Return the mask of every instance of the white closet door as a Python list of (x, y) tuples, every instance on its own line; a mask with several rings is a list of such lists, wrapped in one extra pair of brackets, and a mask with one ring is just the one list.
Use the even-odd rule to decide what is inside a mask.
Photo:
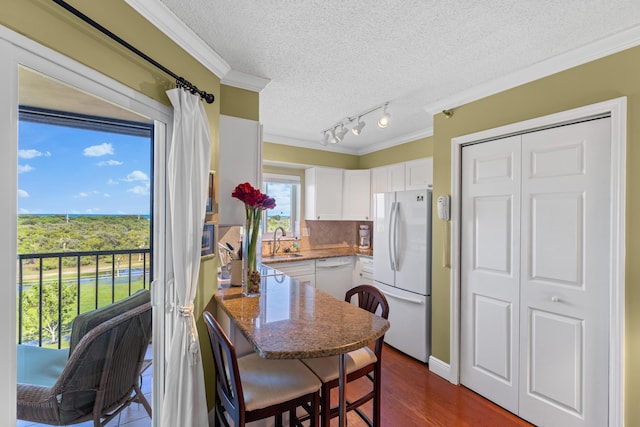
[(606, 426), (608, 421), (608, 392), (609, 306), (610, 202), (609, 198), (610, 168), (610, 119), (606, 118), (527, 134), (523, 135), (521, 303), (520, 336), (520, 416), (538, 425), (551, 426)]
[(518, 407), (518, 349), (519, 315), (518, 309), (520, 273), (519, 269), (520, 253), (520, 179), (521, 137), (517, 136), (487, 143), (464, 147), (462, 159), (461, 278), (461, 322), (462, 326), (461, 383), (516, 414)]

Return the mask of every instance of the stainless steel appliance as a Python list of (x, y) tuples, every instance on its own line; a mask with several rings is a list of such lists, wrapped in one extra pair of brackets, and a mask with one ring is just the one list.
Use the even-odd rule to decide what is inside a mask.
[(390, 305), (389, 319), (392, 326), (384, 338), (388, 344), (409, 355), (423, 362), (427, 362), (431, 352), (431, 207), (432, 194), (430, 189), (375, 194), (374, 231), (375, 248), (374, 255), (374, 283), (385, 295)]
[(370, 232), (369, 225), (360, 225), (359, 228), (359, 249), (362, 250), (368, 250), (370, 247)]

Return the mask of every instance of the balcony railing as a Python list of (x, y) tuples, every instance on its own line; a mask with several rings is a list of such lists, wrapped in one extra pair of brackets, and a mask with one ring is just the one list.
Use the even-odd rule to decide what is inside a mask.
[(149, 289), (151, 281), (152, 263), (149, 249), (134, 249), (128, 250), (26, 254), (18, 254), (17, 301), (18, 324), (17, 338), (18, 344), (25, 344), (60, 348), (69, 346), (67, 340), (70, 333), (72, 319), (79, 314), (110, 304), (142, 289)]

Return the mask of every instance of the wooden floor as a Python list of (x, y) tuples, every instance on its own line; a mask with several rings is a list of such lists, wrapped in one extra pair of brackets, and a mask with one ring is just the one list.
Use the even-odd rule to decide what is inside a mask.
[[(382, 396), (381, 425), (387, 427), (461, 426), (478, 427), (484, 426), (491, 427), (530, 426), (532, 425), (462, 386), (456, 386), (429, 371), (427, 366), (386, 345), (383, 350)], [(349, 413), (347, 423), (349, 427), (367, 426), (356, 414)], [(369, 386), (370, 382), (365, 378), (361, 384), (348, 384), (347, 397), (359, 387)], [(338, 425), (337, 418), (332, 420), (332, 427)], [(369, 415), (371, 407), (367, 404), (365, 410)]]

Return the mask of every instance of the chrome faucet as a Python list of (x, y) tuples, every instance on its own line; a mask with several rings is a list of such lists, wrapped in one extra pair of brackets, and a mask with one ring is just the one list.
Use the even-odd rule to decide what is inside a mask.
[(273, 239), (273, 247), (272, 251), (271, 256), (275, 256), (275, 255), (279, 249), (280, 245), (280, 240), (278, 239), (276, 240), (278, 230), (282, 231), (282, 237), (286, 237), (286, 232), (283, 227), (280, 226), (275, 229)]

